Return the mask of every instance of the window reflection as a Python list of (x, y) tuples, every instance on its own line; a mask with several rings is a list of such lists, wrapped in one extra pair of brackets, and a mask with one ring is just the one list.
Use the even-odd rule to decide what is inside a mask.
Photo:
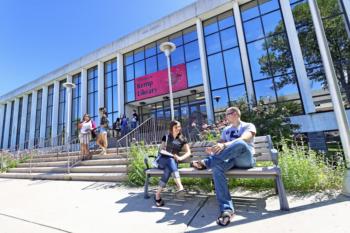
[(190, 87), (202, 84), (203, 83), (202, 79), (201, 68), (200, 60), (196, 60), (194, 61), (189, 63), (188, 62), (186, 66), (187, 70), (188, 86)]
[(227, 86), (226, 85), (225, 76), (223, 62), (221, 53), (217, 53), (219, 54), (212, 55), (208, 57), (208, 65), (210, 77), (211, 88), (212, 90)]
[(265, 104), (273, 103), (276, 102), (276, 97), (274, 85), (272, 79), (268, 79), (266, 80), (258, 81), (254, 82), (255, 91), (256, 97), (256, 101)]
[(224, 111), (229, 105), (229, 101), (226, 87), (225, 89), (223, 89), (217, 90), (212, 92), (213, 105), (214, 109), (215, 112)]

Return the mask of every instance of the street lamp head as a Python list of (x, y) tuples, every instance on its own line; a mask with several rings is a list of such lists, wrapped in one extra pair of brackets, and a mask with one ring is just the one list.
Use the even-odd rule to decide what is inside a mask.
[(217, 104), (221, 98), (221, 96), (215, 96), (214, 99), (216, 100)]
[(160, 50), (165, 53), (166, 56), (169, 56), (176, 48), (175, 44), (171, 42), (163, 42), (160, 46)]
[(71, 82), (67, 82), (63, 84), (64, 87), (68, 89), (69, 88), (75, 89), (74, 88), (77, 86), (73, 83)]

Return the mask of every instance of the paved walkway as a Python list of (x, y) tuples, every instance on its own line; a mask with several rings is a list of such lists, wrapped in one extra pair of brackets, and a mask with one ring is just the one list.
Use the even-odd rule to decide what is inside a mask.
[(245, 191), (237, 191), (233, 193), (233, 197), (237, 212), (233, 223), (224, 228), (216, 226), (215, 220), (218, 214), (216, 201), (214, 196), (191, 193), (186, 196), (184, 200), (175, 199), (171, 192), (164, 195), (166, 206), (162, 208), (155, 208), (152, 199), (143, 199), (142, 188), (128, 188), (112, 183), (104, 183), (57, 181), (44, 181), (12, 180), (0, 179), (0, 233), (53, 233), (72, 232), (76, 233), (143, 232), (161, 233), (176, 232), (237, 232), (248, 233), (261, 232), (278, 233), (289, 232), (346, 233), (350, 232), (349, 218), (350, 214), (350, 199), (336, 193), (317, 194), (306, 196), (288, 196), (291, 209), (288, 213), (279, 210), (278, 199), (269, 192), (255, 193)]

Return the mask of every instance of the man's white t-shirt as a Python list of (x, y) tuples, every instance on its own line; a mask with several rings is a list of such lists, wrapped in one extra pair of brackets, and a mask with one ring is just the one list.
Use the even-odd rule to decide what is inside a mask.
[[(224, 128), (221, 135), (221, 139), (226, 142), (232, 141), (242, 136), (243, 133), (248, 132), (253, 132), (255, 136), (256, 132), (256, 128), (254, 124), (241, 121), (240, 120), (240, 124), (236, 127), (235, 127), (231, 125)], [(253, 137), (248, 141), (246, 141), (247, 143), (251, 148), (253, 153), (254, 153), (254, 137)]]

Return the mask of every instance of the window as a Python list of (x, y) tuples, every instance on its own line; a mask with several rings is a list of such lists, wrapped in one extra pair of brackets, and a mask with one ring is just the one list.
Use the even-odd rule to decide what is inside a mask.
[[(327, 111), (332, 110), (333, 107), (323, 66), (315, 32), (312, 21), (311, 15), (307, 0), (295, 0), (291, 2), (291, 6), (302, 51), (303, 55), (304, 63), (306, 67), (308, 77), (310, 81), (312, 94), (314, 103), (318, 112)], [(330, 50), (343, 99), (343, 103), (346, 108), (350, 108), (350, 84), (348, 81), (350, 66), (350, 39), (346, 29), (348, 21), (345, 20), (345, 16), (341, 6), (338, 5), (340, 1), (334, 0), (327, 1), (317, 1), (320, 11), (325, 31), (328, 41)]]
[[(301, 102), (300, 96), (292, 58), (290, 50), (287, 36), (278, 0), (256, 0), (240, 6), (243, 24), (244, 34), (246, 41), (248, 56), (256, 96), (255, 99), (258, 104), (283, 104), (289, 102), (295, 102), (298, 106)], [(303, 114), (302, 107), (300, 106), (295, 114)]]
[[(96, 122), (98, 115), (98, 84), (97, 86), (98, 78), (98, 70), (97, 66), (94, 67), (87, 70), (87, 80), (88, 84), (87, 93), (87, 109), (88, 113), (92, 119)], [(84, 114), (86, 113), (81, 113)]]
[(42, 105), (42, 97), (43, 91), (42, 89), (37, 92), (37, 102), (36, 111), (35, 128), (34, 145), (38, 145), (40, 138), (41, 119)]
[[(118, 116), (118, 91), (117, 70), (117, 60), (116, 58), (111, 60), (104, 63), (104, 72), (105, 70), (104, 76), (105, 102), (105, 106), (107, 109), (108, 116), (110, 123), (115, 122)], [(142, 51), (142, 55), (137, 55), (141, 58), (138, 59), (142, 59), (143, 55), (143, 49)], [(140, 52), (138, 53), (141, 53), (141, 49)]]
[(52, 124), (53, 106), (53, 101), (54, 89), (54, 85), (52, 85), (48, 87), (47, 107), (46, 120), (45, 140), (45, 146), (50, 146), (51, 144), (51, 140), (48, 140), (52, 138)]
[(65, 129), (66, 123), (65, 119), (66, 115), (66, 88), (62, 85), (67, 82), (65, 81), (67, 80), (63, 80), (59, 82), (59, 96), (58, 115), (57, 139), (58, 138), (57, 144), (59, 145), (63, 145), (65, 142), (65, 134), (66, 130)]
[[(171, 54), (170, 58), (171, 66), (175, 66), (181, 64), (185, 64), (187, 72), (188, 86), (191, 87), (199, 85), (202, 85), (203, 81), (202, 82), (201, 66), (199, 58), (199, 48), (196, 27), (192, 26), (169, 36), (125, 54), (124, 56), (125, 96), (126, 102), (130, 102), (135, 101), (135, 93), (134, 80), (139, 77), (159, 71), (167, 69), (167, 62), (166, 57), (163, 52), (159, 48), (160, 44), (167, 41), (173, 42), (176, 46), (176, 50)], [(223, 22), (223, 25), (231, 23), (229, 22)]]
[(9, 125), (9, 132), (8, 143), (7, 141), (8, 145), (8, 148), (11, 148), (11, 142), (12, 134), (13, 120), (14, 104), (16, 102), (12, 101), (11, 104), (10, 120)]
[(31, 122), (31, 116), (32, 100), (32, 94), (29, 94), (28, 96), (28, 100), (26, 116), (26, 123), (25, 132), (24, 145), (24, 149), (28, 149), (29, 137)]
[(221, 112), (222, 112), (235, 101), (247, 101), (244, 79), (242, 68), (241, 59), (238, 43), (236, 30), (233, 13), (231, 10), (207, 20), (203, 22), (204, 27), (205, 41), (208, 65), (212, 99), (212, 104), (215, 112), (215, 116), (219, 116)]
[(3, 123), (2, 131), (1, 146), (0, 148), (3, 149), (4, 137), (5, 126), (6, 118), (7, 108), (7, 104), (5, 104), (4, 107)]
[(78, 137), (78, 123), (80, 122), (82, 115), (81, 111), (80, 113), (81, 92), (81, 73), (79, 73), (72, 76), (72, 81), (75, 85), (75, 87), (76, 88), (72, 89), (72, 112), (71, 121), (72, 119), (71, 126), (71, 137), (74, 138)]
[(15, 140), (16, 148), (17, 149), (18, 149), (20, 145), (20, 140), (21, 124), (22, 113), (23, 103), (23, 98), (22, 96), (19, 100), (18, 116), (16, 124), (17, 124), (16, 141)]

